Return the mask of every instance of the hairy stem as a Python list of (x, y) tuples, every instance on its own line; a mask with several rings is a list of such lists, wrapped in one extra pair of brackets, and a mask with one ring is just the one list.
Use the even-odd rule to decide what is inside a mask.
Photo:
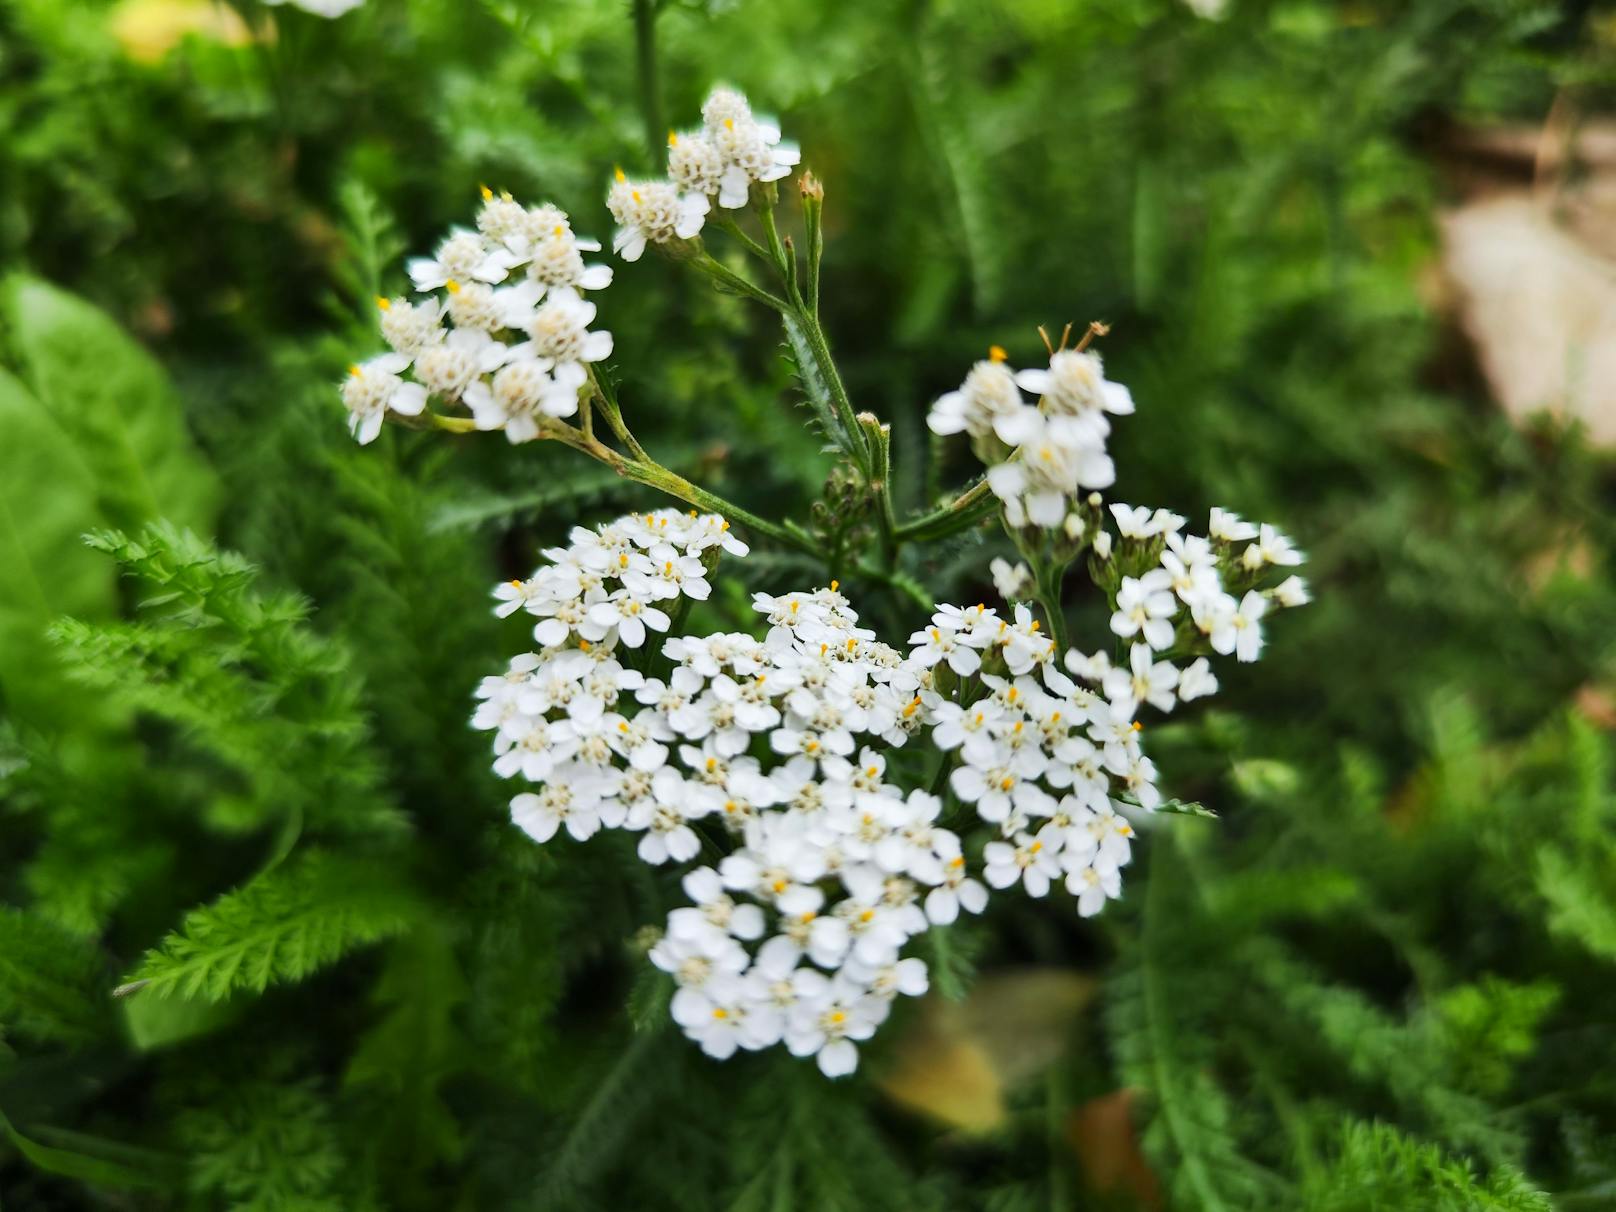
[(901, 540), (929, 540), (943, 537), (968, 528), (986, 516), (996, 506), (988, 482), (985, 477), (946, 506), (897, 526), (896, 535)]

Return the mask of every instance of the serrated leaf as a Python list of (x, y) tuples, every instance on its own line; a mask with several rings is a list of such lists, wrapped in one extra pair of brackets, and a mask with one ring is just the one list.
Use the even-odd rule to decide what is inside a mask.
[(262, 874), (243, 887), (187, 914), (179, 929), (167, 937), (118, 992), (122, 995), (175, 995), (217, 1002), (239, 991), (261, 993), (272, 984), (301, 981), (355, 949), (403, 933), (419, 915), (418, 902), (403, 887), (367, 863), (314, 853)]
[(99, 506), (107, 520), (124, 526), (165, 517), (178, 524), (210, 531), (219, 492), (215, 477), (194, 446), (186, 430), (178, 400), (166, 374), (154, 358), (99, 309), (43, 281), (15, 273), (0, 284), (0, 324), (17, 373), (67, 437), (92, 476)]

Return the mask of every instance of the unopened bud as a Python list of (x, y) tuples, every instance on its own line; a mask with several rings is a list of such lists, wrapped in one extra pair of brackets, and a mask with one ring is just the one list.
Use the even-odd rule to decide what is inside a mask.
[(1093, 545), (1093, 551), (1096, 557), (1103, 561), (1109, 559), (1112, 551), (1112, 537), (1109, 532), (1101, 531), (1095, 538)]
[(799, 178), (799, 188), (803, 198), (813, 201), (822, 201), (824, 197), (823, 184), (810, 172), (804, 171)]

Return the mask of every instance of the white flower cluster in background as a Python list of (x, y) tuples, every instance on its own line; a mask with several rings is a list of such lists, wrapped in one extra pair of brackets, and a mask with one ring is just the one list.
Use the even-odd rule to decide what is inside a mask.
[(352, 367), (341, 389), (352, 433), (362, 445), (375, 439), (387, 412), (418, 416), (435, 395), (447, 409), (465, 407), (480, 430), (502, 430), (513, 444), (540, 437), (542, 419), (574, 416), (592, 364), (611, 355), (612, 334), (591, 327), (597, 310), (584, 294), (610, 285), (611, 267), (586, 263), (584, 254), (599, 251), (599, 242), (574, 235), (567, 214), (552, 205), (529, 207), (486, 189), (475, 229), (455, 229), (440, 243), (434, 256), (411, 261), (407, 267), (418, 298), (378, 298), (381, 334), (391, 351)]
[[(1207, 618), (1214, 648), (1229, 630), (1242, 657), (1240, 617), (1261, 618), (1241, 600), (1227, 619), (1211, 588), (1226, 576), (1249, 577), (1248, 551), (1278, 565), (1295, 555), (1279, 536), (1215, 514), (1216, 540), (1172, 540), (1183, 520), (1122, 510), (1115, 559), (1161, 564), (1138, 578), (1112, 625), (1119, 635), (1146, 635), (1128, 671), (1074, 651), (1064, 662), (1028, 609), (942, 606), (901, 652), (864, 627), (837, 587), (753, 599), (764, 635), (672, 636), (659, 644), (666, 674), (645, 676), (650, 634), (670, 629), (669, 602), (708, 596), (707, 573), (721, 550), (745, 554), (720, 518), (667, 512), (623, 518), (595, 531), (578, 529), (532, 578), (498, 588), (499, 614), (532, 614), (536, 647), (481, 684), (474, 726), (494, 732), (495, 772), (538, 785), (512, 798), (512, 820), (540, 843), (563, 831), (581, 842), (605, 826), (638, 834), (638, 857), (652, 865), (702, 863), (683, 877), (690, 905), (674, 910), (649, 958), (676, 981), (672, 1017), (713, 1057), (782, 1044), (835, 1077), (856, 1068), (857, 1048), (887, 1017), (893, 998), (926, 991), (927, 965), (903, 950), (927, 929), (985, 909), (989, 886), (1041, 897), (1062, 883), (1086, 917), (1119, 895), (1136, 824), (1162, 801), (1135, 715), (1144, 702), (1163, 710), (1217, 688), (1204, 658), (1178, 671), (1151, 649), (1183, 601), (1191, 619)], [(939, 795), (942, 773), (958, 807), (949, 816)]]
[[(975, 364), (960, 388), (937, 399), (927, 421), (939, 436), (967, 432), (979, 457), (987, 465), (990, 488), (1004, 505), (1010, 525), (1058, 528), (1068, 523), (1072, 507), (1090, 490), (1108, 488), (1115, 480), (1115, 467), (1107, 451), (1111, 415), (1126, 415), (1135, 411), (1129, 389), (1106, 379), (1097, 353), (1069, 348), (1052, 352), (1047, 368), (1012, 371), (1003, 350), (995, 345), (988, 358)], [(1037, 396), (1037, 405), (1028, 402), (1023, 391)]]
[(613, 238), (613, 249), (628, 262), (638, 260), (647, 245), (695, 238), (714, 204), (729, 210), (747, 206), (752, 185), (782, 179), (798, 162), (801, 154), (794, 145), (782, 142), (779, 126), (752, 113), (745, 96), (729, 88), (713, 90), (703, 107), (703, 126), (696, 131), (670, 133), (667, 179), (631, 180), (619, 169), (607, 196), (607, 206), (618, 226)]

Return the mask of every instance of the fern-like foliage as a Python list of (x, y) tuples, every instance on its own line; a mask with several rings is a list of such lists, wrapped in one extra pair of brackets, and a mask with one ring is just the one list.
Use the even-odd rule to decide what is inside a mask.
[(309, 627), (309, 603), (294, 594), (258, 592), (252, 564), (163, 523), (131, 536), (110, 530), (90, 536), (90, 545), (113, 556), (141, 588), (142, 620), (114, 623), (61, 622), (51, 631), (75, 678), (96, 691), (177, 726), (187, 741), (235, 771), (246, 787), (243, 795), (217, 797), (209, 808), (216, 823), (248, 828), (294, 812), (313, 828), (349, 833), (389, 831), (402, 821), (382, 791), (380, 771), (346, 647)]
[(238, 1212), (359, 1212), (375, 1206), (360, 1185), (338, 1134), (335, 1109), (312, 1081), (286, 1083), (263, 1080), (234, 1082), (225, 1098), (213, 1098), (206, 1108), (179, 1114), (174, 1132), (190, 1158), (188, 1185), (203, 1206)]
[(1308, 1183), (1300, 1206), (1307, 1212), (1389, 1212), (1418, 1209), (1422, 1212), (1552, 1212), (1553, 1202), (1515, 1170), (1504, 1166), (1479, 1176), (1468, 1162), (1445, 1155), (1439, 1147), (1411, 1138), (1388, 1124), (1355, 1122), (1342, 1128), (1333, 1162)]
[(21, 1038), (64, 1044), (84, 1044), (105, 1035), (110, 1024), (105, 997), (107, 982), (104, 960), (95, 945), (37, 915), (26, 914), (8, 907), (0, 907), (0, 1028)]
[(360, 861), (313, 851), (292, 859), (212, 903), (189, 912), (178, 929), (149, 954), (119, 993), (164, 994), (218, 1002), (241, 990), (260, 994), (272, 984), (301, 981), (352, 950), (402, 933), (418, 917), (418, 903), (376, 860)]

